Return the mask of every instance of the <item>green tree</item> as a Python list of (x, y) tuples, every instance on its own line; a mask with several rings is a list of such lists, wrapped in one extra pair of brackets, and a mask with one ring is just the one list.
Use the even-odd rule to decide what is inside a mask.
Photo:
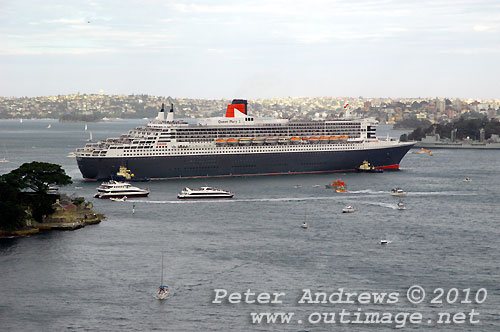
[(0, 176), (0, 209), (1, 213), (0, 222), (0, 229), (7, 230), (13, 230), (21, 228), (25, 225), (26, 211), (26, 207), (20, 203), (21, 201), (21, 192), (18, 187), (12, 183), (8, 177)]
[(30, 208), (32, 217), (39, 222), (43, 221), (43, 216), (53, 212), (52, 205), (56, 200), (58, 196), (48, 194), (49, 185), (66, 185), (72, 183), (71, 179), (59, 165), (48, 163), (35, 161), (30, 163), (26, 163), (11, 172), (0, 177), (1, 191), (2, 195), (1, 200), (6, 202), (2, 206), (2, 213), (5, 213), (3, 207), (9, 212), (10, 219), (4, 227), (18, 228), (20, 219), (23, 225), (26, 217), (26, 210)]
[(46, 194), (49, 188), (49, 185), (67, 185), (72, 183), (71, 179), (65, 172), (60, 165), (42, 162), (37, 162), (36, 161), (29, 163), (25, 163), (18, 168), (9, 173), (19, 185), (20, 189), (30, 189), (34, 192), (39, 194), (44, 193)]

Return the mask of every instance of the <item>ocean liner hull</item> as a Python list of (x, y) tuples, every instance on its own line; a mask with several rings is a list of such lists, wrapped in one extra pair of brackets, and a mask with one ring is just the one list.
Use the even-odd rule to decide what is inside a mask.
[(137, 177), (147, 177), (153, 179), (163, 179), (209, 177), (242, 176), (284, 174), (319, 173), (346, 171), (355, 171), (366, 159), (377, 168), (392, 169), (398, 169), (401, 160), (412, 146), (412, 142), (400, 145), (385, 148), (339, 151), (320, 151), (298, 152), (235, 154), (227, 154), (137, 157), (114, 158), (98, 157), (76, 157), (78, 165), (84, 178), (88, 180), (107, 180), (117, 173), (120, 166), (124, 166), (133, 171)]

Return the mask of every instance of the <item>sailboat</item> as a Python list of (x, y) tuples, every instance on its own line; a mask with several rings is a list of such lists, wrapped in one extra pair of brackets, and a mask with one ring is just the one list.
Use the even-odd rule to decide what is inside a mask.
[(161, 300), (166, 299), (168, 295), (169, 291), (169, 289), (168, 285), (164, 285), (163, 282), (163, 252), (162, 255), (161, 274), (161, 280), (159, 288), (157, 294), (157, 298)]
[(93, 139), (92, 133), (90, 130), (89, 135), (89, 139), (86, 141), (91, 142), (93, 141)]
[(86, 123), (85, 126), (84, 130), (87, 131), (88, 129), (88, 127)]
[(50, 123), (47, 127), (47, 129), (50, 129), (51, 128), (51, 124)]
[(307, 208), (305, 212), (304, 220), (303, 225), (302, 223), (301, 228), (306, 229), (308, 228), (307, 217)]
[(21, 125), (23, 123), (23, 119), (21, 117), (19, 121), (20, 123)]

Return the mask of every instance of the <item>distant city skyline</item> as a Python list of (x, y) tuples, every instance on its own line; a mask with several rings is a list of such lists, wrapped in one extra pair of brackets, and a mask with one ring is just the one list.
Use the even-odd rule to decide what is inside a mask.
[(40, 0), (0, 1), (0, 96), (28, 97), (79, 93), (134, 94), (211, 99), (337, 96), (374, 98), (379, 97), (407, 98), (424, 97), (500, 99), (496, 82), (500, 74), (500, 2), (491, 0), (444, 0), (428, 1), (392, 0), (332, 1), (322, 0), (300, 1), (271, 0), (237, 1), (169, 1), (151, 0), (69, 1)]

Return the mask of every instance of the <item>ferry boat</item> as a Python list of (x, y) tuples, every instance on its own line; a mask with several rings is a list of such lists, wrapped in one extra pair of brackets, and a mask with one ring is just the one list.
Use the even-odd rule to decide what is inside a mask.
[(109, 198), (121, 198), (126, 196), (127, 198), (134, 197), (147, 197), (149, 194), (149, 190), (136, 187), (130, 185), (130, 183), (111, 180), (103, 183), (97, 188), (98, 192), (93, 197), (102, 199)]
[(235, 99), (227, 108), (225, 116), (200, 119), (195, 124), (175, 120), (173, 105), (168, 113), (163, 105), (156, 118), (145, 126), (138, 127), (117, 138), (109, 138), (96, 142), (88, 143), (83, 147), (76, 150), (76, 160), (83, 177), (88, 180), (108, 180), (119, 171), (120, 166), (133, 170), (137, 178), (164, 179), (289, 174), (317, 173), (355, 171), (364, 160), (368, 160), (378, 169), (398, 169), (401, 160), (416, 142), (401, 142), (395, 138), (376, 138), (377, 121), (373, 119), (356, 119), (347, 117), (333, 120), (298, 120), (257, 118), (247, 113), (247, 100)]
[(186, 187), (176, 196), (180, 199), (214, 199), (227, 198), (231, 198), (235, 195), (231, 192), (222, 190), (217, 188), (209, 187), (203, 187), (196, 189), (191, 189)]

